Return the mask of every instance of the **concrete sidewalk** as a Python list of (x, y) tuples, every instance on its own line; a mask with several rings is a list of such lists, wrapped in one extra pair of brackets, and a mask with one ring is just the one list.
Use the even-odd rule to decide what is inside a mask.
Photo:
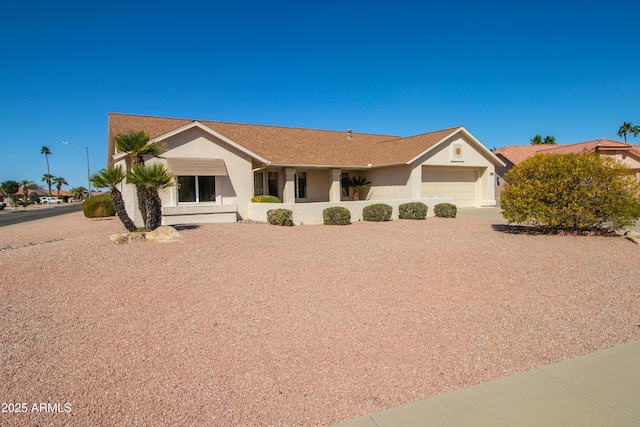
[(636, 341), (474, 386), (447, 393), (336, 424), (335, 427), (472, 427), (488, 426), (495, 427), (545, 426), (550, 427), (605, 426), (610, 427), (640, 427), (640, 341)]

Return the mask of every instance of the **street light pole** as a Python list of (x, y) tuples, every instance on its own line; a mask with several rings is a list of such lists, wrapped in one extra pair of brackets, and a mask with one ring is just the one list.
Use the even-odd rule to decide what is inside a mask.
[(88, 147), (80, 144), (71, 142), (63, 141), (62, 144), (68, 145), (70, 144), (79, 146), (85, 149), (86, 153), (87, 169), (88, 191), (88, 198), (92, 197), (91, 196), (91, 192), (90, 187), (91, 189), (90, 176), (89, 156), (89, 152)]

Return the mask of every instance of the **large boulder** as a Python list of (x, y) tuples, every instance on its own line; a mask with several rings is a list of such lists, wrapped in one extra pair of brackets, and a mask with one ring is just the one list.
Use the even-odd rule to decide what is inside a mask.
[(632, 231), (628, 231), (625, 233), (625, 237), (629, 240), (637, 244), (640, 244), (640, 232)]
[(182, 239), (182, 235), (174, 228), (170, 226), (161, 226), (156, 229), (150, 232), (145, 233), (145, 239), (158, 242), (170, 242), (177, 241)]

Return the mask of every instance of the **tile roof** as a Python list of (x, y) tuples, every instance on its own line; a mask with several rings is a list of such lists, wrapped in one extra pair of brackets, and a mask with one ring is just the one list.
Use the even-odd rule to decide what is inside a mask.
[(536, 154), (581, 153), (585, 152), (590, 153), (596, 151), (629, 151), (640, 158), (640, 147), (622, 142), (604, 138), (573, 144), (564, 145), (544, 145), (510, 146), (506, 146), (494, 151), (494, 154), (499, 155), (506, 159), (514, 165), (523, 161), (527, 158)]
[[(205, 126), (241, 145), (250, 151), (268, 160), (274, 165), (304, 165), (347, 166), (365, 167), (370, 164), (374, 166), (407, 162), (461, 128), (456, 127), (406, 138), (390, 135), (372, 134), (353, 132), (349, 135), (346, 131), (334, 131), (209, 121), (197, 121)], [(194, 122), (194, 120), (110, 113), (109, 118), (110, 146), (108, 156), (115, 154), (110, 136), (133, 130), (144, 130), (152, 139)]]

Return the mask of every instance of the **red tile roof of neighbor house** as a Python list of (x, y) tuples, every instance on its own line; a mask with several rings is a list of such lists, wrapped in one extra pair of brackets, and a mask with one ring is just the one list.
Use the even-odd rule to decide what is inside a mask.
[(508, 146), (503, 147), (494, 151), (494, 155), (499, 155), (515, 165), (536, 154), (579, 153), (590, 153), (598, 151), (625, 151), (629, 152), (640, 159), (640, 147), (630, 144), (604, 138), (579, 143), (566, 145), (546, 145)]
[[(407, 162), (463, 127), (456, 127), (406, 138), (390, 135), (372, 134), (342, 131), (334, 131), (209, 121), (197, 121), (201, 124), (233, 141), (275, 165), (308, 165), (365, 167), (369, 165), (376, 166)], [(109, 156), (115, 153), (112, 136), (125, 132), (143, 130), (153, 139), (194, 122), (195, 120), (109, 113)]]

